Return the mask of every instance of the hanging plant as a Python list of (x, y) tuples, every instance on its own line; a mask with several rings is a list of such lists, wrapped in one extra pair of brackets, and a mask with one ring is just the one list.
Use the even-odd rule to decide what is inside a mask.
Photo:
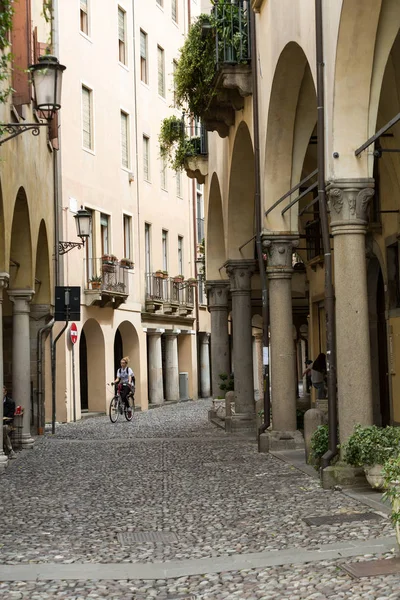
[(188, 157), (199, 155), (201, 146), (200, 137), (196, 137), (190, 138), (185, 135), (184, 121), (175, 116), (164, 118), (161, 124), (159, 137), (160, 149), (160, 156), (168, 160), (172, 168), (176, 171), (182, 170), (185, 166), (185, 162)]
[[(8, 97), (13, 90), (11, 86), (8, 85), (10, 77), (10, 68), (12, 57), (10, 50), (10, 34), (12, 30), (13, 18), (14, 11), (13, 6), (13, 0), (0, 0), (0, 102), (5, 103)], [(4, 82), (6, 82), (6, 87), (3, 87)]]

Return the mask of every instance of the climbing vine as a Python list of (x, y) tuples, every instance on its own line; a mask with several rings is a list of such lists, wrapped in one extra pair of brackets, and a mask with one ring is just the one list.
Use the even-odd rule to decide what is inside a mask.
[(9, 85), (10, 73), (10, 65), (12, 57), (10, 49), (10, 35), (12, 28), (14, 8), (13, 7), (13, 0), (0, 0), (0, 102), (5, 103), (12, 90), (11, 86)]

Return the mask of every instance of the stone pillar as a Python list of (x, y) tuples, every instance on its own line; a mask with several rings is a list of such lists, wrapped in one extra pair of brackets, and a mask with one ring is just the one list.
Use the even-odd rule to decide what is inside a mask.
[(3, 318), (2, 311), (3, 293), (3, 289), (7, 287), (8, 283), (9, 275), (6, 273), (0, 273), (0, 388), (1, 392), (0, 411), (0, 474), (4, 473), (5, 470), (8, 464), (8, 460), (3, 450), (3, 429), (2, 425), (3, 421), (3, 387), (4, 383), (3, 362)]
[(296, 392), (297, 388), (296, 373), (296, 353), (293, 341), (292, 297), (291, 280), (293, 271), (292, 266), (292, 256), (294, 248), (298, 246), (298, 236), (278, 232), (263, 235), (263, 248), (267, 253), (267, 272), (269, 283), (270, 328), (271, 368), (272, 430), (270, 437), (270, 449), (296, 448), (303, 445), (302, 435), (296, 431)]
[(164, 400), (162, 368), (162, 357), (161, 336), (165, 329), (147, 329), (147, 337), (149, 349), (148, 356), (148, 367), (149, 389), (149, 402), (152, 404), (163, 404)]
[(201, 334), (200, 341), (200, 390), (202, 398), (209, 398), (211, 394), (210, 381), (210, 367), (209, 350), (210, 334), (206, 332)]
[(219, 377), (221, 373), (229, 374), (231, 370), (230, 365), (228, 323), (228, 312), (229, 282), (221, 280), (212, 281), (208, 280), (206, 286), (208, 305), (211, 317), (211, 359), (212, 381), (212, 394), (214, 398), (222, 394), (219, 387), (221, 381)]
[(263, 400), (264, 392), (263, 367), (263, 332), (257, 332), (254, 335), (255, 352), (254, 350), (255, 358), (255, 371), (256, 375), (255, 386), (258, 393), (256, 400)]
[(357, 423), (367, 426), (373, 424), (372, 383), (370, 349), (365, 237), (368, 221), (369, 205), (374, 193), (374, 181), (370, 179), (345, 179), (333, 181), (328, 190), (331, 221), (331, 229), (334, 240), (334, 263), (335, 275), (337, 356), (338, 408), (340, 439), (342, 445), (347, 440)]
[(232, 418), (232, 429), (255, 429), (255, 412), (253, 366), (252, 341), (252, 319), (251, 296), (251, 278), (255, 270), (256, 260), (231, 260), (226, 263), (226, 269), (230, 278), (232, 301), (232, 330), (234, 354), (234, 380), (235, 402), (235, 414)]
[(30, 432), (31, 409), (30, 336), (29, 322), (30, 304), (34, 294), (33, 290), (20, 289), (20, 290), (13, 289), (8, 291), (9, 298), (13, 304), (12, 375), (12, 395), (16, 405), (21, 405), (24, 411), (23, 419), (22, 438), (22, 447), (25, 449), (32, 449), (34, 442)]
[(165, 334), (165, 399), (168, 401), (179, 401), (179, 378), (178, 355), (178, 346), (177, 337), (181, 330), (166, 330)]

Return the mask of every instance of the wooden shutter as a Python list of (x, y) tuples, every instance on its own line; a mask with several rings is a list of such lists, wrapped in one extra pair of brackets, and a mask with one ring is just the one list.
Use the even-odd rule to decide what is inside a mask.
[(164, 97), (165, 93), (164, 72), (164, 50), (158, 46), (158, 91), (159, 95)]
[(31, 91), (30, 78), (27, 69), (31, 60), (31, 27), (30, 0), (20, 0), (14, 3), (14, 10), (11, 39), (12, 43), (13, 65), (12, 75), (13, 99), (13, 103), (17, 108), (24, 104), (29, 104), (31, 100)]
[(122, 165), (123, 167), (128, 168), (129, 166), (129, 159), (128, 136), (128, 117), (125, 113), (121, 111), (121, 143)]
[(172, 18), (174, 22), (177, 22), (177, 0), (171, 0), (172, 6)]
[(92, 149), (92, 134), (91, 111), (91, 91), (87, 88), (82, 86), (82, 122), (83, 142), (83, 146), (88, 149)]

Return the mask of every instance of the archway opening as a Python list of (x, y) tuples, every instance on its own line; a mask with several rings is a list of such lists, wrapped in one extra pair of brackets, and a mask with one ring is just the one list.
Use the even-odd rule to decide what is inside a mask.
[(214, 174), (211, 181), (209, 196), (206, 242), (206, 279), (211, 280), (216, 280), (221, 278), (220, 270), (222, 266), (226, 261), (225, 244), (223, 217), (221, 192), (217, 176)]
[(79, 363), (80, 361), (81, 410), (87, 410), (91, 412), (104, 412), (106, 405), (106, 380), (105, 347), (104, 338), (102, 330), (97, 320), (93, 319), (89, 319), (85, 323), (81, 333)]
[(32, 271), (32, 252), (30, 220), (26, 195), (24, 189), (20, 188), (18, 192), (14, 208), (11, 236), (10, 259), (10, 288), (17, 289), (32, 289), (33, 280)]
[[(141, 379), (140, 351), (139, 346), (139, 338), (136, 330), (132, 323), (128, 321), (123, 321), (116, 331), (114, 339), (114, 356), (115, 374), (120, 365), (120, 361), (122, 357), (129, 357), (129, 366), (132, 370), (134, 374), (136, 382), (136, 389), (138, 392), (138, 383)], [(141, 405), (140, 398), (137, 393), (135, 396), (135, 405)]]

